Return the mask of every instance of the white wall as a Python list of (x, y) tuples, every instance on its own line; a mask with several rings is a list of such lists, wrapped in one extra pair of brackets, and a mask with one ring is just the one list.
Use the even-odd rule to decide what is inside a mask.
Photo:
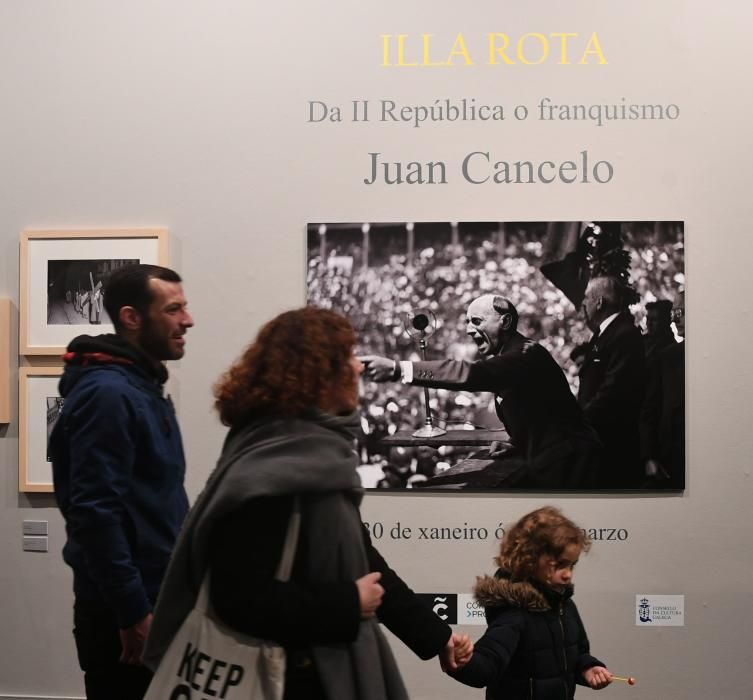
[[(585, 526), (626, 528), (629, 541), (598, 543), (579, 569), (577, 597), (595, 649), (615, 672), (639, 677), (636, 689), (613, 685), (608, 695), (662, 700), (715, 697), (733, 700), (751, 697), (751, 520), (750, 355), (751, 241), (751, 44), (747, 35), (753, 13), (738, 2), (724, 13), (696, 0), (628, 3), (575, 2), (446, 4), (433, 2), (325, 3), (148, 0), (3, 0), (0, 7), (0, 294), (18, 303), (18, 242), (21, 229), (162, 225), (171, 231), (171, 265), (183, 273), (195, 321), (186, 358), (173, 368), (172, 387), (185, 435), (191, 495), (197, 494), (215, 461), (223, 434), (211, 411), (210, 386), (265, 318), (304, 301), (304, 234), (307, 221), (685, 220), (688, 288), (688, 488), (682, 497), (558, 497), (372, 494), (365, 501), (364, 518), (391, 526), (471, 525), (493, 528), (544, 502), (557, 503)], [(52, 499), (17, 494), (18, 422), (0, 428), (0, 695), (80, 696), (83, 690), (70, 636), (71, 578), (59, 555), (65, 533)], [(475, 97), (479, 103), (534, 104), (544, 94), (562, 102), (658, 102), (679, 104), (682, 117), (670, 123), (629, 122), (598, 127), (580, 123), (445, 123), (413, 128), (398, 124), (306, 124), (307, 100), (396, 99), (411, 104), (431, 104), (437, 98)], [(458, 161), (469, 150), (487, 150), (500, 159), (566, 159), (583, 149), (614, 162), (616, 176), (610, 185), (470, 185), (456, 176), (447, 186), (365, 186), (367, 152), (380, 151), (389, 159)], [(467, 591), (476, 573), (490, 569), (494, 542), (394, 541), (385, 536), (378, 545), (391, 563), (418, 591)], [(597, 32), (609, 65), (486, 66), (486, 32), (575, 32), (585, 35)], [(381, 68), (381, 34), (435, 33), (442, 57), (460, 31), (480, 58), (472, 67), (397, 69)], [(395, 644), (414, 698), (480, 698), (442, 676), (434, 663), (421, 663)], [(685, 627), (640, 629), (633, 624), (636, 593), (685, 594)], [(50, 520), (50, 553), (21, 553), (21, 520)]]

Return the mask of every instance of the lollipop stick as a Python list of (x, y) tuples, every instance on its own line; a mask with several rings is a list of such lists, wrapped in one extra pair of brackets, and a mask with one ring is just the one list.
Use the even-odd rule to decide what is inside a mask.
[(636, 684), (636, 682), (635, 678), (631, 677), (624, 677), (616, 675), (612, 675), (612, 679), (615, 680), (624, 682), (631, 686)]

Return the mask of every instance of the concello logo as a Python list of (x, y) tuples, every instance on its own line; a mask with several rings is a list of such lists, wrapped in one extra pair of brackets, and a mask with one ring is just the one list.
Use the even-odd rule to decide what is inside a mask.
[(418, 595), (433, 611), (439, 618), (448, 624), (457, 624), (457, 594), (451, 593), (420, 593)]
[(638, 609), (639, 622), (649, 623), (652, 621), (650, 616), (651, 614), (651, 609), (649, 601), (647, 598), (641, 598), (640, 603)]

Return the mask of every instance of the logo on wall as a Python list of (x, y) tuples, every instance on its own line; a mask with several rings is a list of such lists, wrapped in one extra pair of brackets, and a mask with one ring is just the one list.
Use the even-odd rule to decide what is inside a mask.
[(426, 605), (428, 605), (439, 618), (450, 625), (486, 625), (486, 619), (484, 607), (476, 600), (472, 594), (464, 593), (419, 593), (418, 595)]
[(636, 626), (684, 626), (684, 595), (665, 595), (644, 594), (636, 596)]
[(470, 625), (486, 625), (486, 619), (484, 606), (476, 600), (472, 594), (459, 594), (458, 599), (459, 624)]
[(457, 602), (458, 595), (454, 593), (419, 593), (418, 595), (432, 610), (439, 618), (448, 624), (452, 625), (457, 624), (458, 609)]
[(650, 604), (648, 598), (643, 597), (640, 601), (640, 604), (638, 609), (639, 621), (645, 623), (651, 622), (651, 609)]

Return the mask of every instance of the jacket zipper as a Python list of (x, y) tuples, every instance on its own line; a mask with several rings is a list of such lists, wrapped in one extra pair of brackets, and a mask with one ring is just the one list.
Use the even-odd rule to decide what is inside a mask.
[(530, 700), (533, 700), (534, 697), (533, 692), (533, 677), (529, 678), (529, 690)]
[[(568, 669), (564, 629), (563, 619), (564, 613), (564, 603), (560, 603), (559, 612), (559, 616), (558, 618), (562, 636), (562, 648), (564, 667), (566, 674)], [(567, 683), (565, 682), (564, 696), (567, 697)]]
[(565, 671), (568, 670), (566, 653), (565, 644), (565, 638), (563, 621), (564, 609), (564, 604), (560, 604), (559, 612), (559, 616), (558, 618), (562, 636), (562, 648), (564, 667)]

